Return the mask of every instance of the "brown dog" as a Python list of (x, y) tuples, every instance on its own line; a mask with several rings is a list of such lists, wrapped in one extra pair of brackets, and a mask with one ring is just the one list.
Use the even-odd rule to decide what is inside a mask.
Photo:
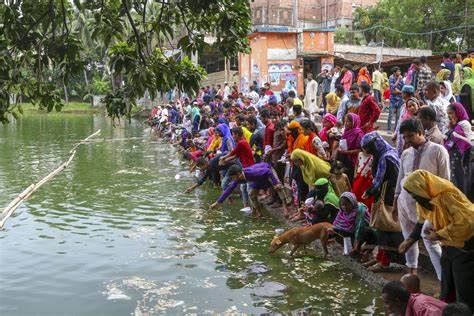
[(288, 243), (292, 244), (293, 247), (290, 253), (291, 257), (299, 247), (303, 246), (306, 251), (305, 246), (317, 239), (320, 239), (323, 248), (324, 254), (324, 258), (326, 258), (328, 253), (327, 246), (329, 234), (328, 233), (328, 229), (332, 228), (332, 224), (325, 222), (321, 223), (318, 223), (311, 226), (300, 227), (296, 227), (289, 230), (274, 238), (271, 243), (269, 253), (273, 253), (284, 245)]

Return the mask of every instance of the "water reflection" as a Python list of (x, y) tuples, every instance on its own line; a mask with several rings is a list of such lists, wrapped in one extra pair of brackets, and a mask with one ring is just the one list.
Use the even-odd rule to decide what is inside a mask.
[(374, 292), (365, 284), (359, 282), (337, 263), (321, 259), (321, 254), (314, 252), (308, 257), (290, 260), (284, 251), (270, 257), (266, 251), (278, 224), (269, 218), (258, 221), (240, 212), (238, 205), (232, 205), (223, 210), (208, 211), (208, 204), (219, 194), (210, 185), (191, 194), (182, 193), (192, 179), (175, 150), (153, 138), (136, 122), (121, 128), (112, 128), (107, 121), (99, 116), (85, 115), (63, 115), (59, 116), (29, 115), (17, 123), (0, 128), (0, 204), (5, 205), (28, 184), (46, 173), (64, 159), (73, 143), (99, 128), (103, 131), (100, 138), (80, 148), (71, 166), (41, 189), (19, 209), (0, 234), (0, 313), (11, 315), (37, 314), (41, 315), (74, 314), (87, 315), (130, 315), (235, 312), (251, 313), (280, 312), (342, 313), (374, 311)]

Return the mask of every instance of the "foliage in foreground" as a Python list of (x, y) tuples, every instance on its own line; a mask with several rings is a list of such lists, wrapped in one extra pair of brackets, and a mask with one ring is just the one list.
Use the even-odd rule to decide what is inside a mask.
[[(9, 113), (16, 117), (23, 111), (17, 104), (18, 96), (24, 96), (41, 109), (60, 111), (63, 106), (62, 96), (67, 94), (67, 86), (82, 77), (88, 82), (88, 74), (93, 68), (104, 69), (103, 74), (91, 80), (89, 95), (99, 90), (107, 93), (105, 98), (108, 114), (113, 117), (129, 116), (136, 99), (142, 97), (147, 90), (152, 98), (160, 91), (166, 91), (173, 87), (192, 93), (198, 89), (200, 80), (205, 76), (205, 70), (191, 62), (187, 56), (200, 51), (211, 45), (205, 41), (205, 36), (215, 37), (214, 46), (222, 55), (231, 56), (248, 48), (247, 34), (250, 30), (250, 8), (247, 0), (191, 0), (183, 1), (129, 0), (24, 0), (11, 0), (0, 3), (0, 122), (7, 124)], [(108, 90), (103, 78), (110, 78), (112, 88)]]

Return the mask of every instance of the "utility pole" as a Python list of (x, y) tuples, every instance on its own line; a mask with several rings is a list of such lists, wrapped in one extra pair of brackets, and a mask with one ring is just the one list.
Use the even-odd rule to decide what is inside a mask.
[(464, 38), (466, 42), (466, 48), (469, 48), (468, 35), (467, 21), (468, 11), (468, 0), (465, 0), (464, 17), (464, 22), (465, 26), (464, 33)]
[(381, 64), (383, 60), (383, 53), (384, 43), (384, 39), (382, 39), (380, 53), (379, 68), (381, 67)]

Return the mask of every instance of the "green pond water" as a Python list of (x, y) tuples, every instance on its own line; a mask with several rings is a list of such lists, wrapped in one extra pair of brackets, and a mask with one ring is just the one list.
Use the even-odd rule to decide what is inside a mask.
[(114, 128), (105, 117), (89, 114), (27, 114), (19, 121), (0, 127), (0, 207), (4, 207), (29, 184), (45, 175), (66, 158), (73, 144), (100, 128), (103, 132), (92, 143), (81, 146), (69, 167), (40, 189), (16, 211), (0, 232), (0, 315), (126, 315), (242, 313), (254, 314), (271, 313), (301, 313), (328, 315), (371, 314), (380, 312), (377, 292), (338, 263), (321, 259), (321, 253), (314, 252), (311, 256), (290, 260), (287, 248), (273, 255), (267, 255), (268, 244), (282, 225), (268, 217), (259, 221), (239, 211), (240, 203), (226, 204), (223, 210), (209, 211), (207, 207), (220, 193), (207, 184), (190, 195), (182, 192), (194, 181), (175, 149), (150, 135), (149, 130), (136, 120)]

